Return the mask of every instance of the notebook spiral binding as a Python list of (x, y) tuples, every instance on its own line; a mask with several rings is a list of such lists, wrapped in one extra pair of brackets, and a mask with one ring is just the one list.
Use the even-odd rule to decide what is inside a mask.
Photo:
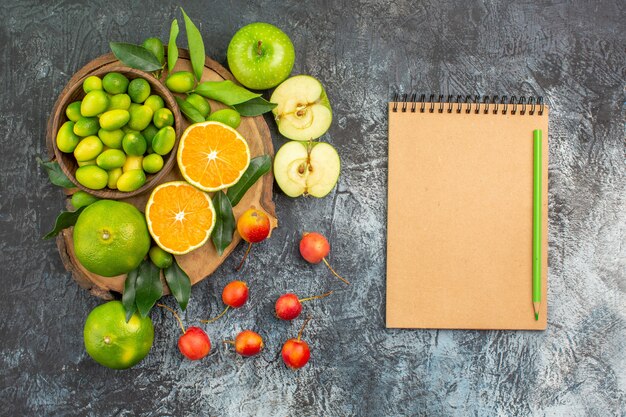
[(467, 95), (465, 97), (461, 95), (457, 95), (455, 100), (454, 95), (437, 95), (431, 93), (427, 101), (425, 94), (421, 94), (418, 98), (416, 93), (413, 92), (409, 101), (407, 93), (402, 94), (401, 101), (399, 93), (395, 93), (394, 96), (392, 111), (397, 112), (400, 105), (400, 112), (407, 112), (410, 103), (410, 112), (414, 113), (417, 111), (423, 113), (427, 111), (433, 113), (436, 109), (439, 114), (445, 112), (450, 113), (454, 111), (461, 114), (463, 104), (467, 104), (465, 109), (465, 113), (472, 113), (478, 114), (482, 111), (485, 114), (500, 114), (505, 115), (508, 113), (512, 115), (517, 114), (519, 106), (519, 114), (523, 115), (527, 114), (534, 115), (536, 111), (538, 115), (543, 115), (544, 109), (543, 96), (533, 97), (520, 96), (519, 98), (514, 95), (509, 98), (505, 95), (500, 97), (496, 95), (475, 96)]

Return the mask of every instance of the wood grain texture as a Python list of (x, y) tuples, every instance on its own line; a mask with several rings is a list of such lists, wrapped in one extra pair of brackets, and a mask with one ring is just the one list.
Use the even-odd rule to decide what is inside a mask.
[[(123, 1), (119, 0), (5, 0), (0, 3), (0, 189), (0, 317), (0, 414), (10, 416), (416, 416), (589, 417), (626, 415), (626, 286), (624, 120), (626, 61), (623, 0), (572, 1), (342, 0)], [(142, 42), (147, 35), (167, 39), (170, 21), (176, 16), (181, 23), (180, 4), (199, 27), (209, 56), (225, 66), (227, 45), (237, 29), (253, 21), (271, 22), (286, 32), (295, 44), (296, 58), (293, 74), (311, 74), (323, 82), (333, 109), (333, 124), (323, 139), (337, 148), (343, 164), (338, 186), (326, 199), (289, 199), (275, 187), (274, 199), (281, 224), (267, 241), (255, 246), (242, 272), (232, 272), (246, 248), (240, 244), (210, 278), (195, 285), (183, 321), (187, 327), (222, 311), (221, 289), (234, 278), (249, 281), (251, 302), (205, 328), (215, 345), (210, 355), (200, 362), (183, 361), (176, 345), (180, 332), (170, 313), (154, 309), (155, 343), (148, 357), (132, 370), (118, 372), (99, 367), (84, 351), (82, 332), (86, 315), (102, 302), (77, 286), (64, 268), (54, 242), (41, 240), (64, 205), (60, 188), (52, 186), (34, 158), (45, 153), (45, 126), (56, 97), (76, 70), (108, 50), (108, 41)], [(549, 326), (545, 332), (401, 330), (384, 330), (387, 157), (387, 102), (399, 89), (438, 94), (543, 95), (550, 109), (549, 190)], [(274, 299), (288, 291), (303, 297), (336, 290), (329, 298), (304, 304), (304, 314), (313, 316), (303, 336), (311, 348), (311, 362), (297, 373), (285, 368), (279, 354), (283, 341), (296, 335), (302, 319), (287, 324), (272, 315)], [(300, 234), (312, 230), (323, 232), (331, 242), (330, 264), (353, 283), (349, 288), (331, 276), (323, 265), (308, 265), (297, 252)], [(266, 347), (258, 358), (241, 358), (219, 342), (249, 328), (262, 334)], [(267, 119), (275, 150), (285, 142), (268, 114)], [(171, 296), (164, 298), (169, 307), (177, 306)]]
[[(122, 294), (126, 274), (115, 277), (105, 277), (92, 273), (83, 267), (76, 257), (73, 242), (73, 228), (63, 229), (57, 238), (57, 244), (64, 265), (81, 287), (88, 289), (93, 295), (108, 300), (116, 296), (110, 292)], [(47, 145), (52, 157), (64, 158), (54, 145), (54, 134), (63, 120), (60, 114), (66, 105), (75, 99), (76, 84), (91, 74), (103, 75), (120, 69), (119, 63), (113, 55), (109, 53), (94, 60), (77, 72), (59, 98), (49, 124)], [(211, 241), (188, 254), (174, 256), (182, 269), (188, 274), (193, 285), (206, 278), (220, 266), (242, 239), (236, 231), (233, 240), (220, 256), (215, 249)], [(272, 195), (273, 177), (271, 171), (249, 189), (238, 205), (233, 208), (236, 219), (252, 205), (269, 214), (271, 230), (278, 226)], [(262, 117), (244, 117), (238, 129), (248, 143), (251, 157), (267, 154), (274, 156), (273, 146), (267, 125)], [(176, 164), (176, 145), (168, 161), (170, 168), (162, 175), (151, 178), (151, 182), (140, 189), (138, 193), (132, 193), (126, 198), (120, 198), (116, 194), (116, 199), (130, 203), (143, 212), (151, 191), (156, 186), (164, 182), (184, 180)], [(226, 79), (234, 80), (231, 74), (218, 63), (207, 57), (202, 81), (218, 81)], [(181, 124), (177, 128), (177, 146), (181, 132), (190, 125), (181, 115), (172, 95), (163, 93)], [(174, 71), (191, 71), (189, 52), (181, 47), (179, 57)], [(67, 158), (63, 166), (66, 174), (72, 175), (71, 165), (67, 162), (72, 158)], [(212, 111), (226, 106), (220, 103), (210, 100)], [(161, 273), (165, 296), (170, 293)], [(168, 75), (163, 73), (163, 80)], [(98, 196), (105, 199), (106, 195)]]

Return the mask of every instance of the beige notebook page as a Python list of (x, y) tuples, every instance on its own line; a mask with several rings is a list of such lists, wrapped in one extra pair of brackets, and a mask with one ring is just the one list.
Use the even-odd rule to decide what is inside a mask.
[[(547, 266), (548, 108), (542, 115), (516, 114), (485, 114), (465, 113), (465, 104), (461, 112), (439, 113), (437, 104), (433, 113), (425, 112), (407, 110), (394, 112), (389, 104), (389, 139), (386, 324), (391, 328), (514, 329), (545, 330), (547, 322)], [(533, 175), (533, 129), (543, 129), (543, 188), (542, 301), (539, 321), (535, 321), (532, 302), (532, 231)]]

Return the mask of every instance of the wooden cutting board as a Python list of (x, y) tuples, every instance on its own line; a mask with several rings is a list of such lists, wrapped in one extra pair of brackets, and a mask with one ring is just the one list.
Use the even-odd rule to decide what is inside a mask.
[[(74, 228), (67, 228), (59, 234), (56, 241), (65, 268), (72, 273), (73, 278), (80, 286), (89, 290), (93, 295), (105, 299), (114, 299), (115, 293), (122, 293), (126, 276), (104, 277), (92, 273), (86, 270), (75, 257), (72, 232)], [(176, 257), (179, 264), (189, 276), (193, 285), (206, 278), (218, 268), (242, 239), (235, 230), (233, 241), (220, 257), (210, 240), (202, 247), (188, 254)], [(272, 196), (273, 176), (271, 172), (262, 177), (246, 194), (234, 209), (235, 218), (239, 217), (245, 210), (253, 206), (266, 212), (270, 219), (272, 229), (278, 226)], [(248, 142), (252, 158), (264, 154), (275, 155), (269, 130), (263, 116), (256, 117), (242, 117), (241, 125), (237, 129)], [(93, 60), (77, 72), (70, 80), (64, 90), (60, 94), (52, 114), (60, 104), (60, 98), (64, 96), (68, 89), (96, 69), (119, 65), (119, 61), (110, 53)], [(202, 81), (220, 81), (228, 79), (236, 82), (232, 74), (217, 62), (207, 57), (205, 61), (205, 65)], [(192, 71), (188, 51), (179, 48), (179, 58), (174, 71)], [(150, 194), (150, 190), (145, 193), (123, 200), (134, 205), (143, 213)], [(176, 165), (173, 170), (159, 183), (183, 179)], [(55, 137), (47, 137), (49, 157), (54, 158), (52, 146)], [(226, 107), (222, 103), (210, 101), (212, 111)], [(51, 120), (48, 120), (48, 135), (55, 135), (57, 132), (50, 132)], [(164, 293), (169, 295), (169, 289), (164, 284)], [(183, 129), (190, 124), (184, 118)], [(76, 190), (68, 190), (69, 197)], [(68, 200), (67, 205), (72, 209)]]

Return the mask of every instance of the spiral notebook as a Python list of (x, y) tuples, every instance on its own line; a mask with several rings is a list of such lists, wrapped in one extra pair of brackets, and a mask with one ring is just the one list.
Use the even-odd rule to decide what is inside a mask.
[[(389, 138), (386, 323), (388, 328), (495, 329), (516, 329), (543, 330), (547, 323), (547, 289), (548, 149), (548, 109), (541, 98), (530, 97), (410, 96), (404, 94), (389, 103)], [(543, 130), (542, 302), (538, 322), (534, 318), (532, 299), (533, 132), (536, 128)]]

